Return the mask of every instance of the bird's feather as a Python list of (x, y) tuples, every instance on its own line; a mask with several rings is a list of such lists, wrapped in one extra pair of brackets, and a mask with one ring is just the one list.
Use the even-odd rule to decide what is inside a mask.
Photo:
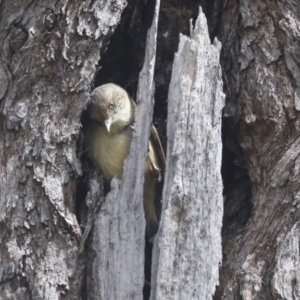
[(150, 139), (149, 144), (149, 148), (150, 146), (151, 145), (154, 150), (155, 157), (155, 161), (151, 161), (152, 164), (154, 169), (157, 171), (155, 172), (159, 172), (159, 179), (157, 180), (161, 181), (162, 177), (164, 176), (165, 168), (165, 157), (163, 149), (159, 138), (158, 133), (154, 125), (152, 125), (151, 128)]

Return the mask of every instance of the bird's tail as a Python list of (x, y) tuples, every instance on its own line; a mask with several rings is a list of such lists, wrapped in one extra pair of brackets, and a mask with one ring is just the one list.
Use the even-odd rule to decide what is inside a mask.
[(154, 203), (155, 195), (155, 189), (157, 181), (150, 175), (145, 174), (144, 193), (144, 207), (146, 223), (146, 230), (148, 239), (151, 240), (154, 238), (158, 230), (159, 226), (159, 225), (156, 214), (155, 201)]

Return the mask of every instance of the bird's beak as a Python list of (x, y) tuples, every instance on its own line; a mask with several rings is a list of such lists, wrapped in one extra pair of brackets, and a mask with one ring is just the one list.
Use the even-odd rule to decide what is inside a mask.
[(112, 118), (108, 118), (107, 121), (106, 119), (104, 123), (106, 128), (109, 133), (110, 131), (111, 126)]

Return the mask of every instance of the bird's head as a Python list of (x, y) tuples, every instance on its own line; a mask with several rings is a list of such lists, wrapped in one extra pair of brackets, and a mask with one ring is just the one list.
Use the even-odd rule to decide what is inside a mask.
[(131, 101), (128, 96), (127, 92), (122, 88), (112, 83), (108, 83), (100, 86), (93, 90), (91, 94), (91, 101), (88, 107), (88, 112), (91, 119), (102, 124), (106, 127), (107, 131), (110, 132), (114, 129), (121, 129), (133, 122), (133, 109)]

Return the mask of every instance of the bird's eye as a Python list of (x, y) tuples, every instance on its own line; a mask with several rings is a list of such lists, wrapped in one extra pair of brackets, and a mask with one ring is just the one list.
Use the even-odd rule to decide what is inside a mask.
[(115, 103), (114, 102), (110, 102), (109, 106), (112, 110), (115, 106)]

